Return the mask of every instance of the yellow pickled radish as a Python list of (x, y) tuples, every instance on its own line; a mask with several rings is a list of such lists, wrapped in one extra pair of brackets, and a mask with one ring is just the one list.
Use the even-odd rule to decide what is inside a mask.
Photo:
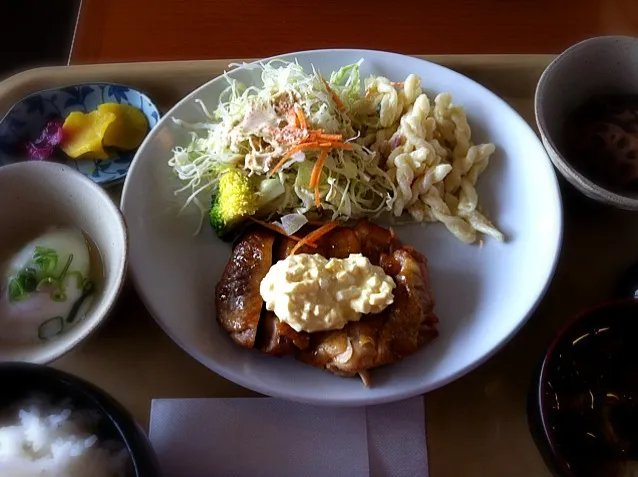
[(108, 155), (103, 148), (103, 138), (109, 126), (113, 124), (116, 119), (116, 115), (112, 112), (96, 110), (89, 113), (73, 112), (67, 116), (63, 125), (64, 140), (61, 145), (62, 150), (70, 157), (76, 159), (107, 159)]
[(148, 120), (142, 111), (135, 107), (126, 104), (110, 103), (106, 103), (98, 106), (98, 111), (112, 113), (116, 115), (115, 121), (110, 125), (105, 134), (103, 142), (103, 146), (109, 146), (127, 150), (135, 149), (140, 145), (147, 133), (149, 128)]

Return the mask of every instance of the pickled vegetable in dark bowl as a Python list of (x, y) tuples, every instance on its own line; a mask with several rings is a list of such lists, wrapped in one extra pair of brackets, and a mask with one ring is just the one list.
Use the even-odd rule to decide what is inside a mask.
[(578, 317), (563, 330), (551, 345), (540, 370), (537, 399), (540, 416), (539, 435), (535, 437), (549, 454), (548, 459), (558, 476), (586, 477), (638, 475), (638, 301), (629, 299), (602, 305)]

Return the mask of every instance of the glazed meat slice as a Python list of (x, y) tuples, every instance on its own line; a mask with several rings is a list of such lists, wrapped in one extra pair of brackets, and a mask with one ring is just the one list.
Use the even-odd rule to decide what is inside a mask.
[(392, 229), (386, 229), (372, 223), (367, 220), (361, 220), (354, 226), (353, 230), (360, 242), (361, 246), (361, 253), (368, 258), (373, 264), (378, 265), (382, 253), (391, 253), (396, 249), (400, 247), (401, 243), (394, 233)]
[[(290, 253), (296, 244), (295, 240), (285, 237), (281, 237), (281, 239), (277, 241), (274, 257), (274, 262), (285, 259)], [(325, 247), (323, 239), (317, 245), (317, 247), (313, 247), (306, 245), (302, 245), (296, 252), (296, 254), (316, 254), (325, 255)]]
[(236, 244), (222, 277), (216, 288), (216, 299), (217, 319), (222, 328), (228, 332), (233, 340), (242, 347), (250, 348), (254, 346), (263, 305), (263, 301), (260, 292), (260, 284), (272, 265), (273, 248), (275, 237), (273, 233), (265, 229), (259, 228), (250, 228)]
[(435, 302), (430, 285), (426, 259), (422, 254), (410, 247), (402, 247), (390, 255), (381, 256), (381, 265), (389, 276), (393, 277), (397, 286), (394, 291), (394, 302), (388, 309), (388, 318), (380, 334), (380, 341), (387, 346), (382, 347), (380, 360), (384, 362), (391, 362), (413, 353), (421, 347), (438, 336), (437, 326), (438, 319), (434, 312)]
[[(438, 335), (436, 317), (425, 257), (411, 247), (403, 246), (392, 231), (362, 220), (353, 227), (338, 227), (320, 238), (316, 247), (304, 245), (297, 253), (319, 254), (329, 258), (345, 258), (354, 253), (361, 253), (381, 268), (395, 280), (394, 302), (379, 314), (361, 316), (361, 321), (348, 323), (343, 329), (316, 333), (298, 332), (277, 318), (273, 312), (264, 310), (263, 301), (259, 292), (260, 284), (274, 262), (286, 258), (297, 242), (262, 228), (248, 229), (236, 246), (216, 291), (217, 314), (219, 323), (239, 345), (249, 348), (256, 347), (262, 352), (276, 356), (295, 355), (299, 360), (342, 376), (361, 376), (365, 384), (369, 384), (369, 369), (393, 363), (415, 352)], [(317, 227), (309, 225), (298, 232), (302, 237)]]
[[(320, 238), (315, 248), (305, 245), (300, 248), (297, 253), (319, 254), (328, 258), (345, 258), (354, 253), (361, 253), (370, 258), (373, 263), (377, 265), (381, 253), (387, 253), (400, 246), (400, 242), (396, 238), (392, 232), (373, 224), (366, 220), (361, 220), (354, 228), (348, 227), (338, 227)], [(277, 260), (285, 258), (296, 244), (294, 240), (285, 238), (278, 244), (275, 255)], [(308, 226), (303, 228), (300, 235), (303, 236), (317, 228)]]
[[(309, 335), (306, 333), (299, 333), (287, 324), (279, 320), (274, 313), (270, 311), (266, 311), (259, 324), (257, 338), (257, 346), (262, 352), (276, 356), (280, 356), (288, 354), (294, 354), (297, 349), (307, 349), (309, 342)], [(275, 243), (273, 257), (273, 264), (280, 260), (285, 259), (296, 243), (296, 241), (282, 236), (277, 236)], [(315, 249), (305, 246), (299, 250), (304, 253), (314, 253)]]
[[(296, 253), (319, 254), (327, 258), (347, 258), (350, 254), (357, 253), (363, 253), (361, 241), (359, 236), (352, 227), (337, 227), (319, 239), (316, 247), (311, 247), (307, 245), (303, 245)], [(283, 259), (288, 255), (297, 242), (292, 239), (287, 238), (283, 238), (276, 243), (275, 257), (275, 261)], [(305, 226), (301, 231), (300, 235), (303, 236), (313, 231), (317, 227)], [(384, 235), (381, 239), (377, 238), (375, 244), (382, 241), (387, 238)], [(380, 243), (375, 250), (380, 250)], [(361, 233), (366, 234), (367, 229)], [(388, 251), (387, 247), (382, 251)], [(369, 229), (375, 231), (376, 229)], [(369, 222), (363, 221), (368, 224)]]
[(383, 326), (385, 319), (382, 315), (375, 315), (363, 321), (350, 323), (341, 330), (331, 331), (311, 334), (309, 347), (304, 351), (298, 353), (298, 358), (305, 363), (330, 371), (337, 375), (349, 377), (378, 365), (379, 332)]
[(350, 254), (362, 253), (361, 243), (358, 236), (351, 228), (343, 227), (338, 227), (326, 235), (325, 234), (324, 245), (326, 258), (348, 258)]
[(305, 362), (343, 376), (352, 376), (359, 374), (368, 385), (367, 370), (383, 365), (393, 363), (414, 352), (438, 335), (436, 327), (438, 319), (434, 313), (434, 301), (430, 287), (426, 260), (424, 256), (410, 247), (403, 247), (390, 254), (380, 254), (380, 261), (385, 271), (395, 280), (394, 303), (380, 314), (367, 317), (358, 322), (351, 322), (341, 330), (312, 334), (309, 349), (298, 353), (298, 358)]
[(294, 354), (297, 349), (306, 349), (309, 344), (309, 335), (306, 333), (299, 333), (287, 324), (279, 320), (274, 313), (267, 310), (259, 325), (257, 339), (257, 346), (262, 352), (276, 356), (280, 356), (290, 354)]

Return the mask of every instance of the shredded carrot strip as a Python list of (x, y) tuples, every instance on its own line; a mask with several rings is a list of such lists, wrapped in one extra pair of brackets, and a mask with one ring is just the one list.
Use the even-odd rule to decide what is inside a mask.
[(395, 87), (402, 87), (404, 86), (404, 82), (391, 82), (390, 84)]
[[(308, 125), (303, 110), (297, 104), (288, 112), (294, 113), (292, 118), (296, 127), (307, 133), (305, 137), (289, 149), (270, 172), (271, 175), (277, 172), (286, 162), (290, 157), (296, 153), (305, 149), (320, 147), (324, 150), (317, 163), (321, 162), (322, 167), (329, 148), (353, 149), (353, 145), (341, 142), (343, 139), (343, 134), (325, 134), (322, 129), (312, 130), (307, 129)], [(334, 91), (330, 87), (327, 81), (322, 76), (321, 78), (324, 84), (332, 96), (335, 103), (341, 111), (345, 113), (345, 107)], [(314, 187), (314, 181), (311, 179), (310, 187)], [(316, 199), (319, 195), (317, 189), (315, 192)], [(316, 174), (320, 175), (321, 167)], [(315, 174), (314, 168), (312, 173)], [(320, 160), (323, 156), (323, 161)]]
[(311, 243), (315, 243), (316, 245), (317, 240), (338, 226), (339, 226), (339, 222), (328, 222), (304, 237), (291, 249), (289, 255), (293, 255), (304, 245)]
[(340, 141), (330, 141), (328, 142), (320, 142), (318, 143), (319, 147), (336, 148), (346, 149), (350, 150), (354, 148), (351, 144), (339, 142)]
[[(286, 232), (277, 225), (260, 220), (253, 217), (249, 217), (249, 221), (250, 220), (268, 229), (278, 233), (293, 240), (298, 241), (302, 240), (302, 238), (298, 236), (294, 235), (289, 235), (285, 233)], [(314, 242), (306, 242), (305, 244), (315, 249), (317, 246)]]
[(304, 114), (302, 108), (297, 105), (295, 105), (295, 110), (296, 116), (298, 123), (298, 127), (299, 127), (303, 130), (307, 130), (307, 122)]
[(291, 235), (286, 234), (284, 230), (278, 226), (274, 224), (270, 223), (251, 217), (248, 219), (268, 229), (283, 235), (297, 241), (301, 240), (301, 238)]
[[(316, 140), (311, 140), (307, 142), (302, 142), (291, 147), (288, 151), (270, 172), (271, 175), (277, 172), (293, 154), (300, 151), (319, 147), (322, 148), (337, 148), (350, 150), (354, 148), (351, 144), (345, 143), (339, 141), (319, 142)], [(320, 135), (317, 139), (323, 139)]]
[(321, 205), (320, 188), (320, 183), (321, 173), (327, 158), (328, 153), (328, 149), (324, 148), (314, 166), (311, 178), (311, 187), (315, 186), (314, 187), (315, 204), (318, 209)]
[(366, 92), (365, 98), (368, 99), (370, 99), (372, 95), (372, 90), (370, 89), (369, 88)]
[(320, 133), (322, 134), (318, 134), (319, 139), (329, 140), (340, 141), (343, 139), (343, 135), (339, 134), (326, 134)]
[[(330, 147), (335, 148), (346, 149), (350, 150), (354, 148), (353, 147), (352, 144), (335, 141), (331, 141), (333, 142), (330, 142)], [(322, 146), (321, 142), (319, 145)]]
[(291, 156), (297, 152), (304, 150), (304, 149), (315, 148), (319, 146), (319, 142), (303, 142), (292, 147), (282, 158), (275, 166), (271, 171), (270, 174), (273, 174), (279, 170)]
[(337, 95), (332, 89), (329, 85), (323, 76), (321, 78), (326, 88), (331, 95), (333, 100), (337, 106), (340, 111), (345, 112), (345, 107), (343, 103)]
[(328, 149), (323, 147), (321, 153), (314, 166), (309, 183), (309, 187), (314, 187), (319, 181), (320, 176), (322, 168), (327, 158)]

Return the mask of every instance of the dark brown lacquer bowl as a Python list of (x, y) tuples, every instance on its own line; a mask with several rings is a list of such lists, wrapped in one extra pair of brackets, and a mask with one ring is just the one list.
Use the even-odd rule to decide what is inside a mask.
[(557, 476), (582, 477), (614, 477), (638, 475), (638, 300), (628, 298), (603, 304), (576, 317), (560, 332), (551, 345), (534, 380), (528, 401), (530, 426), (534, 438), (549, 467)]

